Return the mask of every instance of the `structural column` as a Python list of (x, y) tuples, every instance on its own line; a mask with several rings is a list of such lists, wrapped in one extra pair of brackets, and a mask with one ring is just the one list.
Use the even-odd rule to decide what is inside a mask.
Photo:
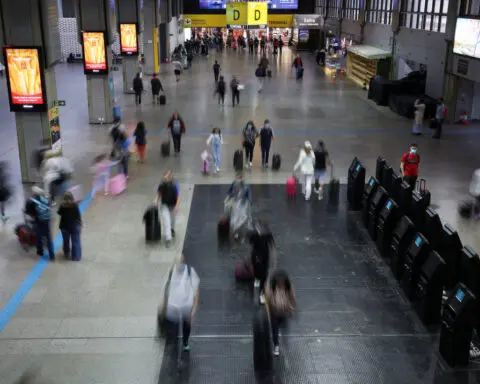
[[(18, 47), (36, 47), (40, 48), (38, 60), (40, 68), (44, 68), (43, 72), (36, 67), (34, 56), (29, 55), (28, 58), (16, 56), (11, 52), (12, 67), (9, 73), (11, 90), (24, 88), (13, 101), (16, 108), (25, 110), (15, 112), (15, 116), (22, 182), (27, 183), (40, 181), (40, 176), (31, 160), (33, 152), (37, 149), (42, 142), (52, 146), (52, 137), (56, 138), (56, 150), (61, 151), (60, 133), (57, 118), (55, 128), (55, 136), (52, 132), (49, 116), (49, 109), (53, 109), (57, 96), (56, 82), (53, 65), (61, 58), (60, 43), (58, 28), (57, 0), (0, 0), (1, 25), (3, 38), (1, 42), (3, 46)], [(30, 87), (31, 79), (36, 78), (35, 71), (43, 78), (40, 91), (39, 86)], [(39, 108), (39, 100), (35, 95), (43, 93), (42, 99), (44, 107), (42, 111), (34, 112), (34, 108)], [(16, 65), (23, 69), (15, 70)], [(24, 66), (28, 66), (30, 70), (26, 71)], [(8, 66), (7, 61), (4, 66)]]
[(110, 86), (111, 80), (111, 65), (112, 61), (111, 44), (113, 40), (112, 31), (114, 8), (112, 8), (109, 0), (76, 0), (76, 4), (77, 22), (79, 26), (79, 39), (82, 44), (82, 35), (80, 31), (89, 32), (105, 32), (105, 42), (107, 54), (106, 57), (108, 72), (107, 74), (86, 74), (89, 118), (89, 123), (94, 124), (113, 123), (113, 107), (114, 103), (112, 90)]
[(160, 62), (166, 62), (169, 58), (170, 47), (169, 46), (169, 23), (171, 20), (171, 6), (170, 2), (176, 0), (167, 0), (163, 1), (160, 1), (159, 11), (160, 19), (159, 28), (158, 26), (159, 32), (158, 34), (159, 38), (159, 48)]
[(159, 72), (159, 62), (160, 58), (159, 54), (160, 50), (158, 27), (160, 18), (159, 0), (144, 0), (144, 6), (143, 10), (144, 20), (143, 38), (144, 44), (144, 51), (145, 63), (143, 69), (144, 74), (151, 75)]

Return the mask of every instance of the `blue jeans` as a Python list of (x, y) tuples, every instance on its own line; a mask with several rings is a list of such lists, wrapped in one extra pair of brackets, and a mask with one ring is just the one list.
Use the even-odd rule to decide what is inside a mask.
[(269, 159), (270, 145), (266, 146), (261, 146), (262, 158), (262, 164), (263, 166), (268, 165)]
[(72, 231), (67, 230), (63, 229), (61, 230), (63, 241), (63, 251), (66, 258), (71, 254), (72, 261), (80, 261), (81, 257), (81, 252), (80, 233), (81, 231), (80, 226), (76, 226), (74, 230)]
[(120, 165), (122, 172), (125, 176), (128, 176), (128, 165), (129, 159), (128, 155), (126, 155), (122, 157), (120, 161)]
[(218, 169), (220, 168), (220, 151), (221, 153), (220, 145), (212, 145), (212, 154), (215, 168)]
[(36, 221), (36, 240), (37, 254), (42, 257), (44, 253), (44, 240), (46, 244), (48, 249), (50, 259), (54, 259), (55, 256), (54, 251), (50, 228), (50, 221)]

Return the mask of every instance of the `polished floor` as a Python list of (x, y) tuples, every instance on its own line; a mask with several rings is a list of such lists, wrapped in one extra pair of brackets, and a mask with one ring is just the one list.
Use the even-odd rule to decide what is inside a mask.
[[(282, 153), (283, 165), (279, 172), (261, 171), (258, 149), (254, 158), (254, 168), (245, 175), (250, 183), (263, 185), (255, 188), (257, 207), (267, 215), (279, 214), (270, 220), (284, 232), (287, 220), (299, 230), (289, 229), (279, 241), (292, 259), (282, 256), (285, 267), (293, 269), (304, 313), (292, 324), (290, 347), (278, 361), (277, 380), (289, 379), (296, 372), (305, 372), (304, 382), (364, 382), (406, 382), (398, 375), (385, 376), (388, 357), (400, 360), (393, 368), (409, 374), (412, 382), (450, 383), (452, 377), (436, 364), (435, 337), (427, 335), (400, 295), (385, 269), (356, 222), (341, 210), (338, 215), (319, 211), (329, 219), (317, 224), (331, 235), (325, 238), (325, 262), (318, 263), (310, 244), (321, 240), (313, 234), (317, 207), (316, 202), (286, 206), (281, 191), (267, 185), (285, 183), (303, 141), (324, 139), (335, 163), (335, 175), (343, 181), (352, 156), (359, 156), (372, 174), (379, 153), (395, 164), (409, 147), (411, 122), (369, 102), (364, 92), (344, 78), (332, 83), (305, 53), (305, 78), (297, 83), (291, 68), (292, 56), (287, 50), (281, 59), (270, 57), (273, 74), (260, 94), (253, 74), (258, 60), (240, 51), (196, 58), (192, 70), (185, 72), (176, 84), (171, 68), (162, 66), (161, 79), (167, 94), (167, 107), (152, 106), (147, 92), (143, 106), (135, 107), (132, 96), (121, 94), (121, 72), (114, 73), (118, 100), (122, 106), (127, 127), (132, 130), (139, 119), (144, 120), (149, 131), (146, 164), (132, 163), (127, 193), (117, 197), (100, 197), (84, 203), (83, 256), (81, 263), (58, 262), (42, 265), (32, 253), (21, 250), (13, 234), (14, 225), (22, 220), (23, 187), (20, 182), (14, 115), (8, 111), (5, 80), (0, 78), (0, 160), (9, 162), (16, 193), (7, 208), (10, 220), (0, 227), (0, 382), (11, 383), (30, 367), (36, 368), (41, 383), (158, 383), (163, 371), (164, 345), (155, 338), (155, 316), (169, 267), (184, 247), (188, 259), (200, 270), (204, 302), (192, 339), (192, 371), (191, 382), (211, 372), (221, 384), (226, 372), (241, 372), (240, 381), (251, 382), (250, 360), (250, 314), (235, 315), (237, 308), (249, 303), (241, 287), (234, 293), (219, 290), (219, 271), (225, 268), (224, 282), (229, 283), (234, 261), (246, 251), (235, 247), (232, 253), (204, 255), (210, 248), (191, 243), (206, 244), (201, 233), (214, 240), (214, 223), (220, 210), (224, 185), (233, 179), (232, 155), (240, 145), (240, 129), (251, 118), (259, 125), (268, 117), (276, 133), (273, 151)], [(422, 157), (422, 175), (427, 178), (433, 201), (441, 217), (459, 230), (464, 242), (480, 250), (477, 224), (459, 219), (456, 213), (457, 202), (468, 196), (468, 181), (480, 158), (477, 148), (478, 131), (473, 127), (446, 126), (444, 139), (435, 142), (427, 135), (417, 139)], [(80, 65), (61, 65), (56, 68), (58, 97), (68, 103), (59, 113), (64, 152), (75, 164), (75, 182), (82, 185), (86, 196), (91, 186), (90, 163), (97, 154), (109, 152), (108, 126), (88, 126), (85, 76)], [(170, 167), (180, 184), (182, 198), (174, 247), (145, 246), (141, 215), (153, 200), (161, 174)], [(219, 107), (213, 96), (213, 60), (218, 59), (227, 82), (235, 74), (245, 86), (239, 107)], [(224, 132), (222, 173), (206, 177), (200, 175), (200, 155), (212, 126), (219, 126)], [(165, 126), (174, 108), (184, 117), (187, 127), (181, 157), (160, 158), (160, 143), (166, 138)], [(328, 352), (340, 356), (330, 370), (318, 366)], [(476, 383), (476, 373), (456, 373), (461, 383)], [(235, 361), (235, 368), (216, 364), (214, 360)], [(210, 311), (224, 311), (220, 322)], [(214, 264), (212, 269), (201, 263), (202, 257)], [(351, 244), (338, 245), (341, 239), (351, 238)], [(319, 299), (307, 294), (310, 286)], [(414, 365), (415, 355), (422, 363)], [(335, 369), (340, 360), (343, 368)]]

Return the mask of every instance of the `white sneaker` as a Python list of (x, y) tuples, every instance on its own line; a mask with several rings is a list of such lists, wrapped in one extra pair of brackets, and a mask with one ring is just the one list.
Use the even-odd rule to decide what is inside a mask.
[(260, 280), (256, 279), (255, 279), (254, 283), (254, 287), (257, 288), (261, 287), (260, 286)]
[(321, 200), (323, 199), (323, 189), (319, 189), (318, 194), (318, 199)]
[(220, 172), (220, 168), (217, 167), (216, 169), (216, 173), (219, 173)]
[(275, 346), (274, 348), (274, 352), (273, 352), (275, 356), (279, 356), (280, 355), (279, 346)]
[(265, 298), (263, 292), (261, 295), (260, 293), (259, 300), (261, 304), (265, 304)]
[(251, 163), (253, 162), (249, 162), (249, 167), (251, 168), (253, 164)]

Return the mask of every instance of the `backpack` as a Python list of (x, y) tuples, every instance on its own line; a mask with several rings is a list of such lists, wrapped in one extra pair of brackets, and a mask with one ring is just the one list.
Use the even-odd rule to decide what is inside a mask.
[(222, 94), (225, 93), (225, 82), (223, 81), (219, 81), (217, 85), (217, 92)]

